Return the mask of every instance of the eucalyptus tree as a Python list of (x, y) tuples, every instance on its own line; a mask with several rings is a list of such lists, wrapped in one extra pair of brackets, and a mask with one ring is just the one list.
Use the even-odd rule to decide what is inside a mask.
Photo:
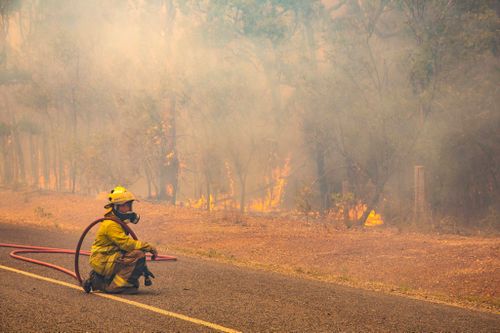
[[(289, 122), (291, 115), (285, 107), (285, 97), (295, 84), (292, 79), (297, 59), (292, 56), (303, 45), (297, 45), (295, 39), (308, 40), (299, 36), (303, 33), (309, 37), (309, 42), (303, 42), (309, 52), (315, 54), (311, 30), (314, 19), (312, 12), (317, 11), (320, 6), (320, 1), (257, 1), (231, 1), (227, 2), (213, 1), (181, 1), (185, 12), (198, 14), (201, 18), (201, 33), (204, 38), (206, 47), (213, 50), (221, 57), (213, 69), (220, 69), (230, 65), (234, 72), (242, 71), (243, 78), (252, 78), (245, 72), (253, 69), (255, 79), (246, 85), (261, 84), (263, 89), (255, 97), (256, 107), (245, 112), (247, 119), (243, 122), (232, 119), (239, 126), (247, 125), (239, 130), (239, 136), (226, 136), (226, 155), (238, 176), (240, 191), (240, 207), (244, 209), (245, 196), (248, 173), (252, 161), (257, 159), (261, 162), (260, 175), (253, 173), (251, 184), (259, 183), (263, 188), (263, 179), (272, 177), (272, 170), (284, 162), (293, 147), (287, 140), (291, 135)], [(242, 88), (237, 94), (244, 98), (245, 92)], [(240, 145), (239, 149), (231, 148), (237, 141)], [(270, 102), (260, 106), (260, 101)], [(264, 120), (265, 126), (258, 125)]]
[(347, 165), (353, 167), (357, 174), (373, 185), (374, 189), (366, 199), (367, 209), (358, 222), (363, 223), (372, 208), (379, 202), (386, 184), (400, 168), (418, 162), (418, 156), (424, 152), (421, 142), (426, 142), (436, 97), (445, 95), (450, 92), (443, 89), (451, 83), (446, 76), (467, 64), (474, 65), (470, 56), (478, 56), (491, 48), (496, 17), (489, 6), (483, 4), (431, 1), (382, 1), (375, 2), (345, 2), (346, 9), (343, 14), (332, 19), (329, 37), (331, 44), (329, 58), (335, 67), (332, 72), (337, 83), (351, 94), (337, 97), (333, 105), (337, 112), (334, 120), (336, 137), (335, 143), (337, 150), (343, 155)]
[(489, 210), (500, 209), (496, 204), (499, 193), (498, 170), (499, 160), (493, 157), (498, 155), (498, 134), (499, 130), (498, 113), (493, 105), (498, 103), (498, 88), (494, 83), (492, 73), (498, 64), (498, 28), (500, 24), (498, 13), (498, 3), (494, 1), (462, 1), (458, 2), (422, 1), (397, 1), (398, 8), (406, 19), (408, 27), (407, 32), (413, 39), (416, 45), (412, 53), (409, 79), (420, 104), (420, 116), (424, 122), (428, 119), (425, 126), (428, 136), (419, 142), (416, 159), (430, 166), (434, 182), (430, 192), (432, 208), (441, 215), (451, 213), (470, 221), (473, 217), (490, 214)]

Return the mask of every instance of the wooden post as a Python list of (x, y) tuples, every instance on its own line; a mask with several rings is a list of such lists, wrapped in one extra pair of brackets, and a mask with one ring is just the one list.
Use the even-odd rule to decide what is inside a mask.
[(342, 182), (342, 191), (343, 211), (343, 215), (344, 223), (347, 224), (350, 222), (349, 213), (351, 207), (347, 199), (348, 196), (351, 191), (350, 189), (349, 182), (345, 180), (343, 181)]
[(414, 217), (415, 221), (421, 220), (425, 221), (427, 219), (425, 191), (425, 181), (424, 166), (417, 165), (414, 169), (414, 184), (415, 190), (414, 199), (415, 197), (414, 206)]

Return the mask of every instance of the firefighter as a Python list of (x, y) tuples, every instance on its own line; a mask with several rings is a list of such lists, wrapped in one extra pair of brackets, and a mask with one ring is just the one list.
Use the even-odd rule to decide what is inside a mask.
[(147, 268), (145, 262), (145, 252), (151, 252), (154, 258), (158, 253), (153, 246), (143, 241), (135, 240), (126, 233), (123, 228), (117, 221), (118, 219), (125, 223), (137, 224), (140, 218), (133, 210), (132, 206), (136, 198), (132, 193), (122, 186), (116, 186), (109, 195), (109, 203), (105, 206), (107, 210), (104, 216), (105, 220), (101, 222), (91, 249), (90, 262), (92, 269), (89, 279), (84, 281), (84, 291), (98, 290), (110, 293), (125, 293), (130, 294), (137, 293), (139, 285), (138, 280), (142, 274), (145, 278), (145, 285), (152, 285), (149, 276), (154, 277)]

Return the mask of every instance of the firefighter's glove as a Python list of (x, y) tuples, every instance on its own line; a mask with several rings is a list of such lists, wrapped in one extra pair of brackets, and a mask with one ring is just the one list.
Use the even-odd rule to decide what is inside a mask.
[(156, 248), (152, 247), (150, 251), (151, 255), (152, 253), (151, 260), (156, 260), (157, 255), (158, 257), (158, 252)]

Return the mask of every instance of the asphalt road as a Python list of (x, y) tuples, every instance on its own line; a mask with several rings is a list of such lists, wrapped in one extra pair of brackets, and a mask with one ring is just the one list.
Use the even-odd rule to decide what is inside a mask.
[[(102, 297), (6, 270), (0, 268), (0, 332), (217, 332), (214, 329), (195, 322), (200, 320), (238, 331), (249, 332), (500, 332), (500, 315), (480, 312), (366, 291), (325, 283), (306, 280), (226, 265), (203, 260), (179, 256), (177, 262), (159, 262), (148, 264), (156, 276), (153, 287), (141, 287), (139, 295), (125, 295), (119, 297), (186, 316), (186, 320), (173, 317), (167, 313), (161, 314), (133, 305)], [(74, 249), (79, 234), (0, 224), (0, 242)], [(0, 265), (75, 284), (75, 280), (64, 274), (51, 269), (12, 259), (7, 255), (12, 249), (0, 248)], [(31, 254), (29, 256), (72, 268), (73, 262), (71, 255), (55, 254)]]

